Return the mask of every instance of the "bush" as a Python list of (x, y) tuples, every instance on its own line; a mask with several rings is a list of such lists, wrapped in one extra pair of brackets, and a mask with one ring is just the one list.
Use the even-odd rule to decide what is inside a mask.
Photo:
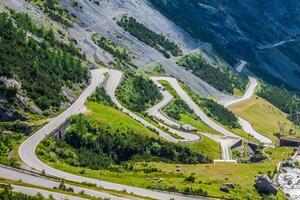
[(239, 128), (240, 126), (238, 122), (238, 118), (236, 117), (234, 113), (233, 113), (229, 110), (223, 106), (212, 100), (208, 99), (202, 99), (201, 102), (202, 106), (204, 107), (211, 117), (215, 118), (214, 119), (222, 124), (227, 126), (231, 128)]
[(97, 34), (93, 34), (92, 36), (92, 40), (101, 48), (109, 53), (115, 58), (121, 61), (129, 63), (131, 60), (129, 53), (127, 52), (125, 48), (117, 46), (117, 45), (104, 37), (100, 37), (100, 39), (99, 39)]
[(169, 52), (174, 56), (178, 56), (182, 55), (182, 51), (179, 47), (179, 46), (169, 39), (164, 36), (165, 35), (155, 33), (144, 25), (138, 22), (137, 21), (136, 19), (132, 17), (128, 17), (127, 15), (123, 15), (121, 19), (117, 22), (118, 25), (135, 37), (139, 40), (156, 49), (163, 54), (166, 58), (170, 58)]
[(232, 94), (234, 93), (234, 88), (237, 88), (243, 91), (244, 91), (247, 84), (247, 80), (243, 77), (241, 77), (235, 74), (229, 70), (224, 68), (225, 69), (221, 69), (209, 63), (204, 59), (200, 53), (195, 53), (185, 56), (176, 62), (178, 63), (177, 64), (183, 67), (188, 70), (192, 70), (193, 74), (194, 74), (208, 83), (217, 89), (221, 91), (225, 91)]
[[(61, 102), (65, 100), (61, 92), (61, 87), (69, 83), (81, 83), (88, 78), (86, 69), (82, 67), (80, 59), (75, 58), (80, 55), (76, 52), (70, 52), (65, 50), (74, 48), (54, 40), (54, 34), (52, 30), (46, 31), (43, 29), (38, 29), (36, 26), (26, 14), (19, 14), (11, 11), (11, 14), (18, 23), (13, 23), (12, 18), (6, 13), (1, 13), (0, 16), (0, 76), (5, 76), (10, 78), (16, 76), (19, 78), (22, 84), (22, 89), (26, 90), (27, 95), (42, 109), (45, 110), (53, 107), (56, 111), (60, 106)], [(6, 98), (13, 98), (17, 92), (16, 88), (4, 88), (0, 86), (1, 91), (5, 90), (5, 94), (1, 92), (2, 95), (6, 95)], [(37, 34), (45, 40), (43, 42), (39, 42), (27, 35), (27, 31)]]
[(111, 99), (107, 94), (104, 88), (102, 87), (98, 87), (94, 93), (89, 99), (91, 101), (102, 104), (108, 106), (112, 107), (116, 107), (114, 103), (113, 103)]
[(184, 179), (186, 180), (184, 181), (194, 183), (195, 182), (195, 178), (194, 174), (192, 174)]
[(153, 81), (143, 77), (144, 76), (138, 76), (134, 74), (126, 74), (126, 75), (125, 79), (117, 90), (116, 93), (117, 98), (121, 101), (123, 105), (132, 110), (137, 112), (141, 112), (144, 111), (152, 105), (153, 105), (162, 98), (162, 96), (159, 91), (157, 87), (153, 82)]

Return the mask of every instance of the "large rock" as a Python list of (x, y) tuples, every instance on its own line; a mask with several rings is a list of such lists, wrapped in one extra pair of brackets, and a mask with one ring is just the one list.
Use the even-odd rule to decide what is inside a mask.
[(220, 189), (220, 190), (224, 192), (229, 193), (230, 189), (233, 189), (234, 188), (234, 184), (225, 184), (221, 186)]
[(12, 109), (3, 107), (0, 103), (0, 122), (4, 122), (20, 120), (23, 121), (23, 120), (27, 120), (26, 116), (24, 116), (17, 112)]
[(265, 175), (261, 175), (257, 177), (255, 181), (255, 186), (259, 193), (266, 194), (276, 194), (278, 192), (278, 188), (275, 185), (269, 178), (269, 177)]

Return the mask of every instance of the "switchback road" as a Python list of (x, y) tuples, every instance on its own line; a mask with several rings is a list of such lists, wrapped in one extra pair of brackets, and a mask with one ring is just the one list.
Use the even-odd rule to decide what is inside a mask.
[[(178, 200), (207, 199), (203, 197), (193, 197), (156, 191), (134, 187), (115, 183), (108, 182), (80, 176), (61, 171), (48, 166), (38, 159), (35, 153), (36, 148), (41, 141), (55, 130), (68, 119), (72, 115), (77, 113), (84, 104), (86, 100), (96, 89), (105, 79), (105, 73), (108, 73), (108, 79), (106, 85), (106, 89), (108, 93), (116, 105), (125, 112), (135, 118), (139, 121), (143, 121), (144, 123), (160, 132), (159, 133), (170, 140), (174, 140), (175, 139), (162, 131), (146, 121), (132, 113), (122, 106), (117, 100), (114, 93), (117, 87), (122, 79), (122, 72), (116, 70), (100, 69), (92, 70), (92, 79), (90, 84), (88, 87), (74, 103), (71, 107), (50, 122), (22, 143), (19, 149), (19, 153), (20, 157), (25, 164), (34, 169), (40, 171), (44, 170), (47, 175), (63, 178), (70, 181), (79, 182), (83, 182), (95, 184), (99, 187), (113, 190), (124, 191), (142, 196), (149, 197), (156, 199), (163, 199), (167, 200), (172, 199)], [(123, 198), (112, 196), (110, 195), (109, 199), (116, 199), (118, 200)]]

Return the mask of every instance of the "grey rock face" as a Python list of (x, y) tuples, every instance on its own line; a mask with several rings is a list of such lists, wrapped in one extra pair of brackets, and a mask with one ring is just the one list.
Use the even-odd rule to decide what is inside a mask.
[(43, 114), (41, 109), (37, 106), (27, 97), (25, 97), (21, 95), (17, 94), (17, 96), (16, 96), (18, 100), (18, 102), (21, 106), (23, 108), (27, 111), (34, 114), (41, 115)]
[(3, 107), (0, 104), (0, 122), (14, 121), (19, 120), (25, 120), (28, 119), (24, 116), (20, 114), (12, 109), (8, 109)]
[[(229, 60), (236, 58), (244, 59), (255, 67), (252, 71), (262, 74), (261, 70), (281, 79), (285, 82), (292, 86), (300, 89), (300, 79), (297, 75), (300, 69), (300, 64), (299, 60), (300, 54), (299, 48), (300, 44), (300, 11), (300, 1), (296, 0), (274, 0), (270, 1), (252, 0), (245, 0), (241, 1), (235, 0), (184, 0), (147, 0), (156, 8), (167, 17), (186, 31), (191, 34), (194, 38), (209, 42), (214, 46), (217, 51)], [(270, 78), (263, 74), (264, 78)]]
[(265, 175), (261, 175), (257, 177), (255, 181), (255, 186), (258, 191), (263, 194), (276, 194), (278, 191), (278, 189), (274, 184), (269, 178), (269, 177)]
[(7, 87), (15, 87), (19, 89), (21, 88), (21, 83), (18, 81), (14, 79), (10, 79), (6, 77), (2, 76), (0, 77), (0, 81), (2, 81), (6, 86)]

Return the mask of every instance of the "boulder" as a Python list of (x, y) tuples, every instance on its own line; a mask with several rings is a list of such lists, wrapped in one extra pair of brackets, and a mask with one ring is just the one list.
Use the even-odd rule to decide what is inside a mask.
[(229, 193), (230, 189), (233, 189), (234, 188), (234, 184), (225, 184), (221, 186), (220, 185), (220, 190), (224, 192)]
[(7, 108), (2, 107), (2, 105), (0, 105), (0, 122), (6, 122), (19, 120), (24, 121), (22, 120), (27, 120), (27, 117), (22, 115), (22, 114), (19, 113), (10, 108), (5, 109)]
[(258, 192), (262, 194), (277, 194), (278, 190), (278, 189), (275, 185), (269, 178), (267, 175), (261, 175), (257, 177), (255, 181), (255, 186)]
[(282, 167), (287, 167), (294, 168), (295, 166), (293, 163), (293, 161), (289, 159), (290, 160), (287, 160), (282, 163)]

